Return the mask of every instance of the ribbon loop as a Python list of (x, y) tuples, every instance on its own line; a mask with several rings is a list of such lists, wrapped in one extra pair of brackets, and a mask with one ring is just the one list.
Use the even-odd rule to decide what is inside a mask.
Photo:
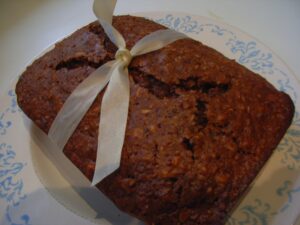
[(130, 51), (133, 56), (136, 56), (148, 53), (160, 49), (173, 42), (180, 39), (189, 38), (184, 34), (173, 30), (167, 29), (163, 30), (159, 30), (155, 31), (152, 33), (147, 35), (141, 39), (132, 47), (131, 51)]

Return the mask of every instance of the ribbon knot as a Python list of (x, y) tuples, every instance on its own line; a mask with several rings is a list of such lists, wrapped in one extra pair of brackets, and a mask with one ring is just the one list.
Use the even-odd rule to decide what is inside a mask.
[(133, 57), (132, 56), (129, 50), (125, 48), (119, 48), (115, 55), (115, 59), (117, 60), (121, 60), (123, 63), (126, 68), (130, 63)]

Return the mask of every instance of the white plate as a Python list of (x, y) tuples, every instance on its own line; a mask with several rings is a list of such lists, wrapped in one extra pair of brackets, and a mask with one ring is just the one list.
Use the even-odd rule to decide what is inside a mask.
[[(288, 93), (296, 105), (296, 113), (292, 125), (248, 193), (235, 210), (227, 224), (232, 225), (265, 225), (284, 224), (289, 225), (294, 223), (300, 210), (300, 116), (299, 108), (300, 85), (285, 64), (269, 49), (254, 38), (233, 27), (203, 17), (177, 13), (140, 13), (139, 15), (145, 16), (186, 34), (218, 50), (228, 57), (234, 59), (241, 64), (260, 74), (279, 89)], [(13, 224), (17, 225), (36, 224), (94, 224), (91, 218), (87, 219), (84, 212), (80, 212), (79, 207), (68, 203), (60, 196), (54, 193), (54, 198), (49, 193), (40, 180), (45, 181), (45, 174), (41, 171), (38, 177), (33, 166), (30, 149), (36, 149), (23, 125), (21, 114), (16, 104), (16, 99), (14, 93), (14, 84), (10, 89), (0, 100), (0, 224)], [(103, 209), (107, 208), (99, 217), (97, 221), (101, 224), (134, 224), (138, 222), (119, 212), (112, 207), (107, 207), (105, 202)], [(45, 166), (44, 171), (52, 171), (51, 163), (42, 154), (38, 155), (33, 154), (32, 157), (39, 157), (38, 166)], [(53, 178), (61, 181), (58, 186), (68, 188), (67, 184), (58, 176)], [(33, 152), (39, 154), (38, 150)]]

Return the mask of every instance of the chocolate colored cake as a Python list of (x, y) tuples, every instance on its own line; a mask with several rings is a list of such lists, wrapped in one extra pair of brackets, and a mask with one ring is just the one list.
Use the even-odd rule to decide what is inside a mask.
[[(175, 42), (160, 50), (135, 58), (129, 66), (130, 86), (131, 92), (129, 114), (120, 168), (97, 185), (120, 209), (150, 224), (161, 225), (220, 225), (225, 223), (226, 217), (257, 174), (278, 144), (291, 122), (294, 111), (294, 106), (289, 96), (277, 90), (263, 78), (214, 50), (194, 40), (184, 39)], [(47, 132), (56, 115), (74, 88), (98, 67), (115, 57), (116, 47), (111, 43), (98, 23), (95, 22), (84, 27), (56, 45), (54, 49), (35, 61), (21, 76), (16, 88), (19, 106), (41, 129)], [(64, 153), (88, 178), (92, 178), (95, 164), (100, 106), (103, 93), (100, 93), (96, 100), (64, 148)], [(164, 27), (143, 18), (128, 16), (114, 17), (113, 24), (125, 38), (129, 50), (141, 37)]]

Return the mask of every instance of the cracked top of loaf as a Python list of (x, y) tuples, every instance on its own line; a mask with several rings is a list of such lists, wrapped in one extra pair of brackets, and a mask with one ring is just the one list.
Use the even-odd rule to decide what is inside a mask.
[[(134, 58), (129, 66), (130, 88), (130, 107), (120, 168), (97, 185), (120, 209), (149, 223), (160, 225), (210, 225), (223, 224), (228, 214), (274, 150), (290, 124), (294, 111), (294, 106), (288, 95), (278, 91), (263, 78), (214, 50), (192, 39), (184, 39), (175, 42), (157, 51)], [(19, 79), (16, 89), (19, 106), (41, 129), (47, 132), (56, 115), (66, 99), (78, 84), (98, 67), (115, 57), (116, 48), (109, 40), (98, 23), (94, 22), (75, 32), (71, 36), (56, 44), (55, 48), (31, 64)], [(101, 99), (104, 93), (101, 92), (64, 148), (64, 153), (90, 180), (94, 172)], [(124, 37), (129, 49), (142, 37), (154, 31), (166, 28), (143, 18), (128, 16), (114, 17), (113, 24)]]

